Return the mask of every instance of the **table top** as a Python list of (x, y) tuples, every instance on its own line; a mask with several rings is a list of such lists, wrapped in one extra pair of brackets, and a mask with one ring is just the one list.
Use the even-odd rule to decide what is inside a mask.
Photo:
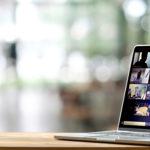
[(54, 138), (54, 135), (56, 135), (59, 133), (38, 133), (16, 132), (2, 132), (4, 133), (0, 133), (0, 148), (1, 150), (3, 149), (7, 150), (8, 149), (18, 149), (23, 150), (27, 148), (32, 149), (41, 149), (39, 150), (46, 149), (63, 149), (67, 148), (68, 150), (77, 149), (86, 149), (90, 150), (98, 149), (102, 150), (103, 149), (112, 149), (117, 150), (115, 149), (124, 150), (136, 150), (140, 149), (145, 150), (150, 150), (150, 146), (129, 145), (125, 144), (112, 144), (102, 143), (86, 142), (72, 141), (68, 141), (58, 140)]

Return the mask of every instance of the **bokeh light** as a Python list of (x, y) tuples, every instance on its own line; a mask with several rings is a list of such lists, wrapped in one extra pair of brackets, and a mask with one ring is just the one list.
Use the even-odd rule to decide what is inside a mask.
[(123, 7), (127, 16), (127, 17), (138, 18), (142, 16), (143, 16), (146, 11), (147, 8), (145, 3), (144, 0), (126, 0), (124, 3)]

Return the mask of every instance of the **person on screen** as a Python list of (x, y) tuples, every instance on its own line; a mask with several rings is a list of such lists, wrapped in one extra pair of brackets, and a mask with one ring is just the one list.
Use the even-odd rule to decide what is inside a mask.
[(145, 68), (147, 68), (148, 67), (146, 62), (148, 54), (148, 52), (144, 51), (146, 52), (142, 52), (142, 56), (141, 59), (134, 64), (134, 67)]
[(147, 91), (146, 98), (148, 100), (150, 100), (150, 91)]
[(144, 100), (146, 99), (146, 92), (147, 88), (145, 87), (143, 87), (141, 91), (141, 99)]
[(137, 73), (137, 75), (135, 79), (134, 78), (134, 83), (138, 83), (136, 84), (142, 83), (142, 78), (141, 77), (142, 71), (140, 69)]
[(133, 98), (139, 98), (137, 99), (141, 98), (141, 91), (137, 85), (135, 88), (135, 96), (134, 94)]

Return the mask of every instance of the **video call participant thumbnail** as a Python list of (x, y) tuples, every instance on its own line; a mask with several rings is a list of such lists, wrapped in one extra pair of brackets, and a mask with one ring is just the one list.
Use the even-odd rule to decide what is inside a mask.
[(133, 66), (135, 67), (142, 68), (147, 68), (148, 66), (146, 62), (148, 56), (148, 52), (147, 51), (143, 51), (145, 52), (142, 52), (141, 59), (136, 62)]

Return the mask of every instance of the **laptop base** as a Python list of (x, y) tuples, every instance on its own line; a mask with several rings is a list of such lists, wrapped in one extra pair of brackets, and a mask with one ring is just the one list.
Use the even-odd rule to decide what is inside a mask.
[(150, 134), (146, 133), (146, 134), (142, 132), (141, 133), (137, 132), (123, 131), (101, 131), (103, 132), (98, 132), (80, 133), (69, 133), (57, 135), (55, 137), (56, 139), (63, 140), (81, 141), (94, 142), (112, 143), (129, 144), (135, 144), (146, 145), (150, 145)]

